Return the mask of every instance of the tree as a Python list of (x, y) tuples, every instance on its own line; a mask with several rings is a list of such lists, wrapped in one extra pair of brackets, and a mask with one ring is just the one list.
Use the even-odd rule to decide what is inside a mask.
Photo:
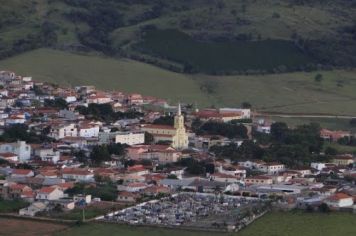
[(104, 145), (100, 146), (94, 146), (90, 155), (90, 158), (94, 165), (99, 165), (103, 162), (112, 160), (111, 159), (111, 156), (108, 150), (107, 146)]
[(178, 179), (176, 175), (172, 174), (169, 174), (167, 177), (167, 179)]
[(146, 131), (144, 135), (145, 143), (146, 144), (153, 144), (154, 142), (154, 136), (151, 134), (147, 132)]
[(44, 104), (46, 107), (50, 107), (62, 109), (67, 109), (68, 107), (68, 105), (66, 101), (62, 98), (57, 98), (53, 100), (49, 99), (45, 99)]
[(352, 118), (349, 123), (350, 123), (351, 126), (356, 127), (356, 118)]
[(326, 203), (322, 203), (318, 208), (319, 211), (323, 213), (329, 213), (331, 211), (329, 207)]
[(174, 117), (172, 116), (162, 116), (154, 120), (153, 124), (163, 125), (167, 125), (172, 126), (174, 125)]
[(288, 130), (289, 132), (287, 124), (282, 122), (276, 122), (271, 125), (271, 134), (274, 139), (278, 141), (283, 141), (287, 136)]
[(338, 153), (336, 149), (332, 147), (327, 147), (325, 150), (325, 154), (329, 156), (334, 156), (338, 154), (336, 153)]
[(317, 82), (321, 82), (323, 79), (323, 75), (319, 73), (315, 75), (314, 80)]
[(241, 105), (243, 109), (249, 109), (253, 106), (248, 102), (243, 102)]

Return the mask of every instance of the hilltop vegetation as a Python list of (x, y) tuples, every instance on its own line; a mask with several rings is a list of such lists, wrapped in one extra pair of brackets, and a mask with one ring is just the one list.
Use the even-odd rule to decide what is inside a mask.
[[(101, 53), (111, 56), (126, 57), (152, 63), (179, 72), (202, 72), (212, 74), (250, 73), (279, 72), (328, 68), (335, 66), (356, 66), (356, 4), (349, 0), (217, 0), (31, 0), (27, 1), (17, 0), (0, 0), (0, 59), (39, 47), (53, 47), (59, 49)], [(168, 41), (165, 48), (156, 48)], [(153, 28), (159, 37), (151, 34)], [(179, 38), (172, 40), (175, 35)], [(192, 57), (199, 54), (203, 56)]]
[(144, 36), (142, 42), (138, 43), (135, 47), (142, 52), (175, 61), (184, 65), (183, 71), (188, 73), (197, 72), (204, 72), (210, 74), (241, 72), (258, 72), (262, 73), (278, 71), (283, 72), (287, 70), (297, 70), (308, 64), (314, 62), (311, 58), (303, 54), (291, 41), (277, 40), (249, 41), (227, 42), (202, 42), (195, 40), (188, 35), (176, 30), (150, 30)]

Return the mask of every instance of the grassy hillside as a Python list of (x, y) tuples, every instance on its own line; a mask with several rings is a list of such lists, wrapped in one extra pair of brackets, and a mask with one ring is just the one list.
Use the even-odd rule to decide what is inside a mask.
[[(307, 1), (293, 0), (127, 0), (5, 0), (0, 0), (0, 58), (4, 58), (36, 48), (48, 46), (64, 50), (87, 51), (98, 51), (111, 56), (118, 55), (141, 60), (174, 70), (186, 69), (187, 63), (200, 72), (225, 74), (243, 70), (269, 70), (290, 71), (300, 67), (304, 70), (317, 67), (317, 63), (308, 62), (317, 62), (323, 65), (356, 66), (356, 33), (354, 29), (356, 18), (356, 5), (353, 1), (343, 0), (311, 0)], [(154, 45), (161, 45), (163, 39), (170, 40), (170, 35), (153, 37), (145, 51), (139, 50), (132, 45), (148, 42), (144, 35), (148, 28), (156, 28), (160, 30), (173, 29), (180, 33), (188, 34), (190, 39), (182, 46), (173, 40), (168, 51), (152, 50)], [(192, 47), (191, 52), (179, 54)]]
[(133, 227), (111, 224), (90, 224), (79, 227), (57, 234), (58, 236), (63, 235), (70, 236), (85, 235), (89, 236), (100, 235), (105, 236), (110, 235), (114, 236), (118, 235), (133, 236), (139, 236), (143, 235), (148, 236), (154, 236), (158, 235), (163, 236), (178, 236), (182, 235), (189, 236), (220, 236), (224, 235), (229, 236), (256, 236), (260, 235), (269, 236), (297, 236), (301, 235), (308, 236), (333, 236), (335, 235), (350, 236), (354, 235), (356, 228), (355, 224), (354, 224), (356, 216), (345, 213), (321, 214), (295, 213), (270, 213), (247, 227), (247, 228), (237, 233), (227, 233), (223, 234), (219, 233), (200, 232), (176, 230), (170, 230), (155, 228)]
[(68, 85), (74, 85), (93, 84), (100, 88), (110, 90), (114, 89), (129, 92), (138, 92), (149, 95), (165, 98), (172, 102), (182, 101), (192, 103), (196, 102), (199, 107), (212, 105), (221, 106), (238, 106), (245, 101), (252, 103), (253, 107), (259, 110), (298, 113), (315, 113), (356, 115), (356, 96), (354, 92), (356, 88), (356, 71), (352, 70), (348, 71), (341, 70), (322, 72), (323, 78), (322, 82), (316, 82), (314, 78), (317, 72), (309, 73), (300, 72), (296, 73), (276, 74), (260, 76), (223, 76), (189, 75), (175, 73), (146, 64), (126, 59), (114, 59), (106, 57), (79, 55), (48, 49), (40, 49), (0, 61), (0, 70), (13, 70), (20, 74), (33, 76), (35, 80), (48, 81)]

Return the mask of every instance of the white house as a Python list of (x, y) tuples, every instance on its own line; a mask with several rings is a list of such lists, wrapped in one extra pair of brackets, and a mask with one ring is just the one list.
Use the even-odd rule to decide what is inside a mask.
[(336, 193), (325, 200), (325, 202), (328, 206), (337, 208), (340, 207), (348, 207), (353, 205), (354, 204), (353, 199), (352, 197), (346, 194), (342, 193)]
[(8, 161), (17, 162), (18, 160), (18, 155), (15, 154), (10, 152), (5, 152), (7, 153), (0, 153), (0, 159), (3, 159)]
[(130, 183), (126, 185), (118, 185), (117, 188), (118, 191), (136, 192), (138, 192), (148, 187), (148, 185), (144, 183), (140, 183), (139, 182), (135, 183)]
[(126, 144), (131, 146), (132, 145), (143, 144), (145, 141), (145, 136), (144, 132), (140, 131), (132, 131), (128, 132), (103, 132), (99, 133), (99, 142), (102, 143), (117, 143)]
[(315, 162), (311, 163), (311, 168), (313, 168), (320, 171), (326, 167), (326, 163), (313, 163)]
[(64, 179), (68, 179), (77, 181), (82, 182), (89, 182), (94, 181), (94, 174), (93, 172), (86, 169), (71, 168), (67, 168), (62, 170), (62, 176)]
[(78, 129), (79, 133), (79, 137), (89, 138), (94, 137), (98, 137), (99, 135), (99, 131), (100, 129), (98, 125), (80, 125)]
[(24, 124), (26, 121), (25, 117), (20, 115), (12, 115), (8, 117), (5, 122), (7, 126), (8, 125), (19, 124)]
[(39, 200), (57, 200), (63, 197), (64, 195), (63, 191), (58, 188), (54, 187), (43, 187), (37, 192), (36, 199)]
[(47, 208), (47, 205), (45, 203), (41, 202), (34, 202), (29, 206), (20, 210), (19, 211), (19, 215), (26, 216), (30, 216), (32, 217), (36, 215), (36, 213), (43, 211)]
[(231, 166), (227, 166), (219, 165), (217, 168), (218, 173), (219, 173), (223, 174), (237, 177), (241, 178), (245, 178), (246, 176), (246, 169), (239, 167)]
[(61, 139), (65, 137), (76, 137), (78, 136), (78, 132), (75, 124), (73, 123), (69, 124), (64, 124), (57, 126), (51, 128), (49, 136), (55, 139)]
[(266, 172), (264, 173), (271, 174), (276, 174), (285, 170), (285, 166), (284, 164), (276, 163), (267, 163), (263, 165), (262, 164), (259, 168), (259, 171)]
[(28, 161), (31, 157), (31, 146), (25, 143), (27, 142), (24, 141), (17, 141), (19, 142), (12, 143), (8, 143), (0, 144), (0, 152), (2, 153), (6, 153), (10, 152), (16, 154), (18, 157), (20, 162), (24, 162)]
[(35, 155), (41, 158), (41, 160), (46, 162), (57, 163), (59, 161), (60, 157), (60, 152), (58, 151), (56, 151), (52, 148), (40, 148), (35, 150)]

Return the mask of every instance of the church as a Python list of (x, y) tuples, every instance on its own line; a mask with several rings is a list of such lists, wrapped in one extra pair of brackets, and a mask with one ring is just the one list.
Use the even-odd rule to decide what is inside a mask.
[(184, 117), (181, 112), (181, 106), (179, 103), (178, 108), (178, 110), (176, 115), (174, 118), (174, 126), (164, 125), (160, 125), (150, 124), (145, 126), (140, 129), (153, 135), (154, 137), (154, 141), (156, 142), (163, 141), (167, 141), (171, 142), (171, 146), (176, 149), (181, 150), (187, 148), (188, 148), (188, 137), (184, 124)]

